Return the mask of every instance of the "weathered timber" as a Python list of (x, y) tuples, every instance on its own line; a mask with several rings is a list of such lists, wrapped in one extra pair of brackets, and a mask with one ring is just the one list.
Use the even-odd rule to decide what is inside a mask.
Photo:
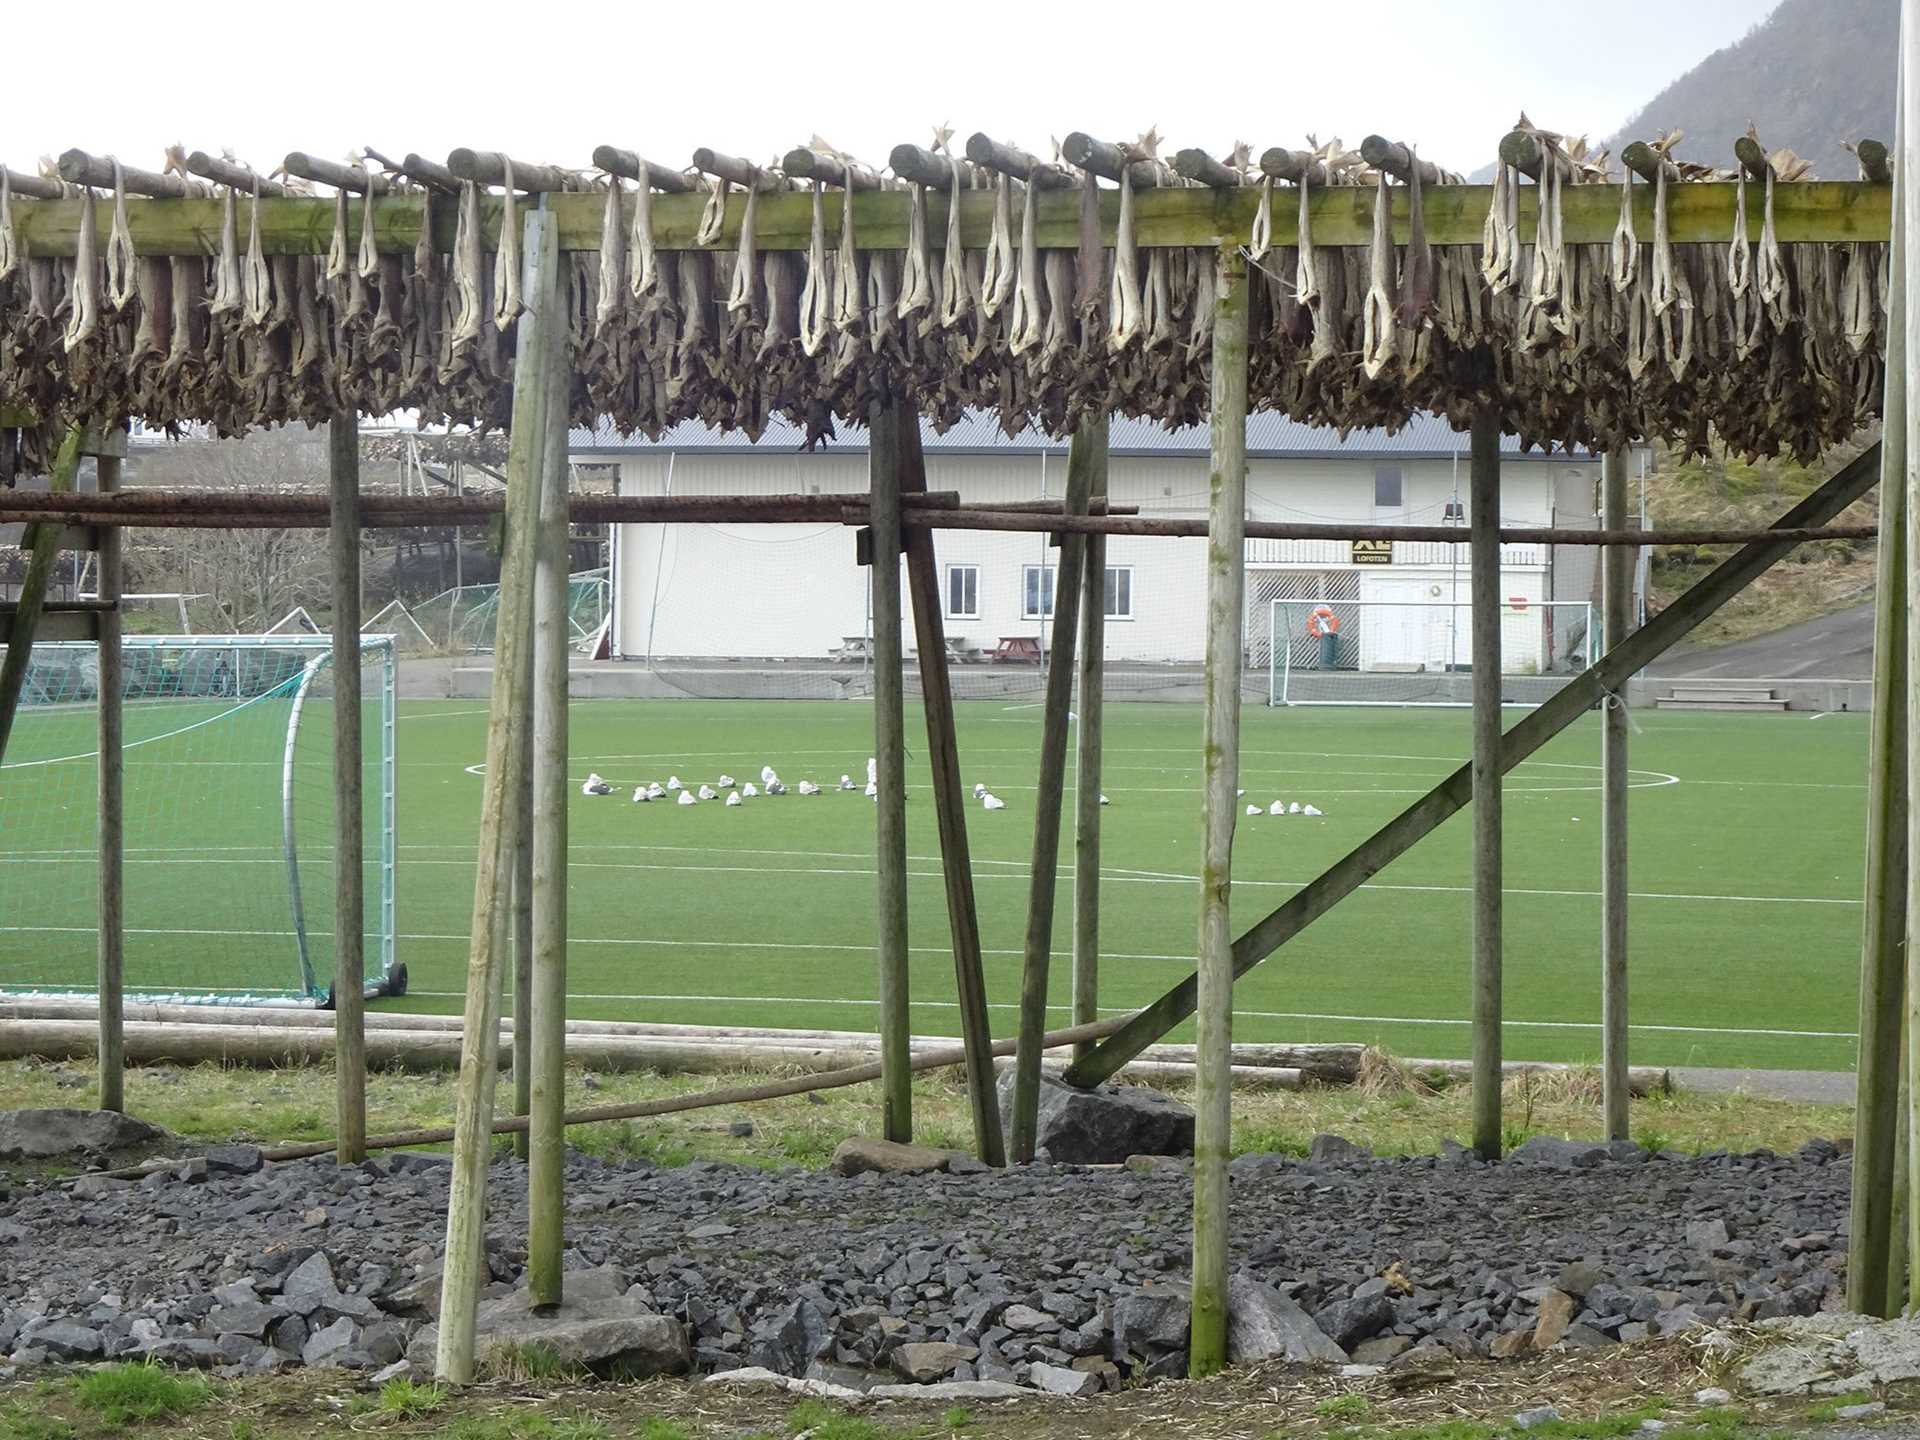
[[(560, 342), (548, 333), (565, 318), (535, 310), (522, 317), (515, 333), (519, 356), (527, 362), (516, 387), (508, 466), (506, 545), (499, 586), (496, 664), (492, 689), (472, 919), (446, 1243), (436, 1374), (459, 1384), (473, 1380), (476, 1308), (489, 1273), (483, 1249), (487, 1175), (497, 1073), (487, 1048), (499, 1025), (500, 955), (505, 946), (515, 820), (512, 812), (523, 787), (512, 762), (528, 755), (526, 694), (531, 684), (531, 659), (523, 608), (531, 604), (541, 473), (549, 442), (545, 418), (553, 369), (535, 359)], [(526, 215), (522, 286), (524, 294), (540, 294), (542, 276), (557, 265), (557, 233), (544, 207)]]
[(1196, 148), (1187, 148), (1179, 150), (1171, 166), (1177, 174), (1186, 179), (1216, 189), (1234, 189), (1246, 183), (1246, 177), (1239, 171), (1212, 158), (1206, 151)]
[[(1510, 771), (1698, 626), (1793, 549), (1791, 540), (1754, 540), (1699, 580), (1681, 597), (1507, 731), (1499, 752), (1500, 765)], [(1234, 975), (1243, 975), (1360, 887), (1467, 804), (1472, 792), (1472, 765), (1461, 766), (1245, 932), (1234, 943)], [(1197, 979), (1191, 975), (1133, 1016), (1124, 1030), (1070, 1068), (1070, 1082), (1083, 1087), (1100, 1083), (1196, 1011)], [(1880, 447), (1875, 443), (1781, 517), (1780, 529), (1787, 533), (1828, 521), (1872, 488), (1879, 471)]]
[[(978, 1157), (991, 1166), (1005, 1165), (1006, 1153), (992, 1065), (991, 1029), (983, 966), (982, 946), (966, 826), (964, 781), (960, 767), (950, 668), (945, 640), (941, 583), (930, 531), (910, 528), (903, 539), (920, 663), (922, 706), (928, 733), (928, 761), (934, 795), (962, 1034), (967, 1057), (966, 1078)], [(919, 426), (907, 424), (900, 429), (900, 473), (902, 496), (926, 491), (927, 480)]]
[(1632, 141), (1622, 148), (1621, 162), (1650, 185), (1655, 183), (1664, 175), (1669, 184), (1679, 184), (1682, 178), (1676, 164), (1663, 153), (1644, 141)]
[[(523, 781), (514, 816), (510, 925), (512, 1014), (512, 1115), (530, 1115), (532, 1086), (533, 935), (532, 918), (533, 849), (531, 763), (514, 765), (514, 774)], [(515, 1158), (528, 1160), (531, 1136), (524, 1130), (514, 1135)], [(530, 711), (524, 719), (524, 733), (531, 736), (533, 721)], [(531, 647), (530, 633), (522, 642)]]
[(1249, 321), (1245, 258), (1238, 247), (1222, 247), (1217, 256), (1210, 403), (1209, 535), (1203, 733), (1202, 847), (1199, 885), (1191, 1331), (1188, 1373), (1199, 1380), (1227, 1364), (1229, 1236), (1228, 1160), (1231, 1147), (1231, 1051), (1234, 972), (1229, 908), (1237, 796), (1245, 589), (1246, 431)]
[(1751, 181), (1765, 181), (1772, 170), (1770, 158), (1763, 145), (1751, 135), (1737, 137), (1732, 147), (1740, 167)]
[[(1602, 1103), (1605, 1134), (1609, 1140), (1629, 1140), (1629, 868), (1628, 864), (1629, 720), (1624, 696), (1612, 695), (1604, 703), (1602, 717)], [(1632, 624), (1635, 551), (1614, 546), (1602, 558), (1603, 628), (1608, 649), (1624, 640)], [(1602, 459), (1602, 520), (1609, 530), (1622, 528), (1628, 523), (1627, 492), (1628, 451), (1616, 448)]]
[(860, 191), (880, 189), (882, 181), (879, 175), (867, 166), (838, 155), (829, 155), (809, 147), (797, 147), (787, 152), (783, 158), (781, 169), (790, 177), (815, 180), (845, 189)]
[[(96, 684), (97, 700), (97, 907), (98, 1087), (101, 1110), (125, 1110), (124, 1069), (124, 762), (122, 618), (119, 611), (124, 575), (122, 536), (116, 529), (101, 533), (96, 591), (102, 609), (97, 622)], [(114, 493), (121, 485), (123, 461), (115, 456), (96, 457), (96, 486), (101, 493)]]
[(384, 195), (392, 188), (388, 176), (380, 172), (315, 157), (303, 152), (289, 152), (282, 162), (282, 170), (291, 175), (325, 184), (350, 193)]
[(367, 1077), (364, 1020), (364, 919), (362, 718), (360, 646), (361, 538), (355, 512), (359, 491), (359, 439), (357, 414), (336, 414), (328, 426), (329, 498), (333, 521), (329, 536), (334, 684), (332, 777), (335, 795), (334, 854), (334, 933), (335, 965), (332, 986), (336, 1034), (336, 1156), (340, 1165), (356, 1165), (365, 1159)]
[[(57, 554), (58, 529), (51, 525), (37, 525), (21, 538), (21, 548), (29, 552), (28, 564), (9, 618), (7, 651), (0, 661), (0, 759), (4, 759), (10, 733), (24, 688), (34, 638)], [(73, 488), (78, 470), (83, 432), (77, 428), (68, 432), (55, 460), (48, 488), (55, 495)]]
[(1018, 147), (998, 142), (982, 132), (975, 132), (966, 143), (966, 155), (969, 160), (982, 167), (1023, 181), (1037, 189), (1067, 189), (1077, 185), (1077, 181), (1069, 171), (1041, 160)]
[(1472, 974), (1473, 1144), (1483, 1160), (1498, 1160), (1502, 1147), (1503, 773), (1500, 753), (1502, 742), (1502, 573), (1497, 530), (1501, 496), (1498, 415), (1482, 410), (1473, 419), (1470, 435), (1469, 547), (1471, 572), (1472, 736), (1471, 782), (1473, 833)]
[[(170, 173), (159, 173), (122, 165), (119, 169), (120, 181), (128, 194), (160, 198), (187, 198), (207, 196), (211, 189), (188, 177)], [(73, 184), (112, 191), (116, 182), (113, 157), (95, 157), (82, 150), (70, 149), (59, 157), (57, 168), (61, 179)]]
[(60, 180), (19, 171), (8, 167), (0, 166), (0, 173), (4, 173), (10, 193), (14, 196), (47, 200), (59, 200), (66, 196), (67, 190)]
[[(1305, 177), (1317, 186), (1325, 181), (1325, 170), (1321, 159), (1311, 151), (1305, 151), (1276, 146), (1263, 151), (1260, 162), (1263, 173), (1273, 178), (1297, 184)], [(1317, 222), (1313, 237), (1316, 244), (1321, 243)]]
[(1429, 161), (1419, 160), (1410, 147), (1403, 143), (1390, 141), (1379, 135), (1368, 135), (1360, 144), (1360, 155), (1367, 165), (1384, 172), (1403, 183), (1410, 183), (1417, 165), (1423, 191), (1452, 182), (1455, 178)]
[(1061, 157), (1066, 163), (1117, 183), (1124, 167), (1134, 190), (1156, 189), (1161, 183), (1161, 172), (1153, 162), (1134, 158), (1127, 147), (1095, 139), (1084, 132), (1071, 132), (1061, 144)]
[[(444, 194), (458, 194), (460, 186), (459, 179), (444, 165), (414, 153), (408, 153), (394, 170), (428, 189)], [(497, 217), (491, 231), (497, 235), (498, 224)]]
[(1498, 148), (1499, 159), (1530, 179), (1540, 180), (1547, 164), (1553, 166), (1563, 184), (1572, 186), (1577, 178), (1573, 166), (1562, 154), (1543, 145), (1535, 132), (1528, 130), (1514, 130), (1503, 137)]
[(756, 190), (764, 194), (782, 191), (789, 188), (781, 175), (742, 159), (703, 147), (693, 151), (692, 160), (695, 169), (724, 180), (745, 190)]
[(684, 173), (645, 159), (635, 152), (603, 144), (594, 149), (593, 163), (602, 170), (638, 182), (644, 178), (650, 189), (672, 194), (692, 193), (696, 185)]
[[(962, 160), (948, 153), (932, 151), (916, 145), (903, 143), (892, 148), (889, 157), (889, 167), (901, 179), (945, 190), (952, 186), (957, 172), (962, 187), (968, 184), (971, 173)], [(862, 231), (862, 245), (868, 244)]]
[(911, 1073), (907, 1068), (911, 1045), (908, 922), (908, 876), (901, 568), (901, 432), (918, 419), (907, 415), (896, 399), (876, 402), (871, 418), (870, 478), (872, 554), (870, 562), (876, 774), (876, 945), (882, 1073), (881, 1082), (882, 1134), (888, 1139), (907, 1143), (912, 1137)]
[(1859, 165), (1862, 179), (1871, 183), (1890, 184), (1892, 179), (1887, 145), (1881, 141), (1870, 139), (1861, 139), (1854, 148)]
[(446, 168), (457, 179), (488, 185), (506, 186), (511, 172), (511, 184), (516, 191), (531, 193), (561, 192), (586, 188), (584, 180), (574, 172), (550, 165), (518, 163), (501, 152), (479, 151), (462, 147), (449, 152)]
[[(1097, 1019), (1099, 990), (1101, 798), (1103, 755), (1106, 536), (1089, 533), (1083, 567), (1082, 630), (1079, 651), (1079, 722), (1077, 734), (1075, 855), (1071, 985), (1073, 1024), (1085, 1024)], [(1109, 481), (1109, 419), (1104, 417), (1085, 422), (1077, 439), (1084, 437), (1093, 467), (1089, 507), (1103, 505)], [(1089, 1046), (1076, 1048), (1076, 1059)]]
[[(1054, 590), (1054, 644), (1045, 681), (1026, 925), (1024, 939), (1014, 1087), (1007, 1140), (1010, 1160), (1020, 1165), (1034, 1159), (1040, 1100), (1040, 1041), (1045, 1032), (1059, 870), (1059, 843), (1064, 799), (1069, 720), (1073, 691), (1086, 536), (1068, 533), (1061, 538)], [(1095, 465), (1094, 447), (1078, 433), (1071, 447), (1063, 510), (1064, 514), (1085, 514), (1091, 492)]]
[(190, 173), (220, 184), (245, 192), (257, 191), (261, 196), (283, 197), (291, 193), (284, 184), (259, 174), (249, 166), (201, 151), (194, 151), (187, 157), (186, 168)]
[[(1913, 153), (1920, 142), (1920, 26), (1909, 5), (1903, 5), (1895, 145), (1899, 207), (1893, 256), (1901, 281), (1898, 304), (1889, 296), (1889, 336), (1898, 333), (1899, 365), (1904, 391), (1898, 413), (1903, 431), (1897, 469), (1889, 465), (1883, 474), (1904, 479), (1905, 604), (1911, 607), (1920, 585), (1920, 478), (1913, 470), (1920, 447), (1920, 368), (1913, 363), (1920, 350), (1920, 307), (1915, 304), (1915, 269), (1920, 260), (1920, 158)], [(1914, 1083), (1920, 1072), (1920, 1017), (1920, 813), (1910, 803), (1905, 806), (1906, 907), (1901, 936), (1905, 946), (1904, 1061), (1905, 1088), (1911, 1103), (1920, 1103), (1920, 1086)], [(1906, 709), (1905, 756), (1909, 795), (1920, 765), (1920, 629), (1910, 618), (1906, 628)], [(1891, 1182), (1905, 1190), (1909, 1264), (1920, 1265), (1920, 1144), (1914, 1144), (1909, 1124), (1906, 1173)], [(1909, 1280), (1909, 1295), (1920, 1295), (1920, 1276)]]
[[(1888, 187), (1855, 180), (1778, 183), (1775, 188), (1775, 230), (1781, 243), (1887, 241), (1891, 216)], [(1249, 242), (1260, 187), (1218, 191), (1205, 187), (1165, 186), (1135, 194), (1135, 239), (1142, 247), (1212, 247), (1223, 242)], [(129, 228), (138, 254), (217, 254), (222, 217), (218, 199), (129, 201)], [(261, 203), (262, 253), (325, 255), (332, 240), (333, 200), (290, 197)], [(1729, 182), (1688, 182), (1668, 190), (1669, 235), (1674, 243), (1727, 243), (1733, 235), (1734, 186)], [(1366, 246), (1371, 243), (1374, 194), (1369, 187), (1313, 185), (1309, 214), (1316, 247)], [(1478, 245), (1491, 199), (1490, 186), (1423, 187), (1423, 224), (1430, 243)], [(15, 205), (17, 230), (33, 255), (74, 255), (82, 198), (21, 200)], [(910, 195), (879, 189), (852, 194), (862, 250), (903, 250), (909, 241)], [(756, 210), (756, 244), (760, 250), (806, 251), (813, 235), (811, 195), (763, 194)], [(1569, 186), (1561, 199), (1565, 242), (1607, 244), (1618, 224), (1618, 188), (1606, 185)], [(663, 193), (651, 201), (656, 245), (665, 252), (696, 248), (704, 195)], [(384, 253), (411, 254), (429, 214), (425, 195), (392, 195), (376, 216), (376, 248)], [(554, 209), (565, 250), (598, 251), (604, 217), (604, 194), (555, 195)], [(1079, 205), (1074, 191), (1047, 189), (1035, 196), (1036, 242), (1041, 249), (1075, 249), (1078, 243)], [(961, 192), (961, 239), (966, 248), (985, 248), (991, 237), (994, 195), (986, 188)], [(1117, 190), (1098, 196), (1103, 244), (1113, 245), (1120, 199)], [(1389, 195), (1394, 242), (1408, 240), (1408, 194), (1396, 187)], [(929, 225), (945, 231), (949, 178), (927, 194)], [(1536, 187), (1522, 186), (1517, 199), (1521, 233), (1530, 235), (1538, 212)], [(480, 207), (487, 245), (497, 244), (501, 197), (487, 196)], [(436, 245), (451, 251), (456, 216), (444, 207), (432, 215)], [(730, 206), (715, 244), (737, 245), (744, 206)], [(1652, 233), (1653, 194), (1631, 199), (1638, 233)], [(1764, 195), (1748, 187), (1748, 231), (1757, 235), (1763, 219)], [(825, 223), (837, 228), (844, 191), (824, 201)], [(409, 156), (402, 172), (429, 183), (444, 167), (416, 173)]]

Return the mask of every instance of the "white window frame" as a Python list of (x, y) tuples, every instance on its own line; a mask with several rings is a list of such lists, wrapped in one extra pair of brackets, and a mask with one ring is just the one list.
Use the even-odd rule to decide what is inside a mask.
[[(1021, 578), (1021, 615), (1023, 620), (1030, 622), (1049, 621), (1053, 618), (1057, 596), (1057, 566), (1050, 564), (1023, 564)], [(1029, 595), (1033, 593), (1032, 578), (1036, 572), (1041, 572), (1039, 595), (1040, 605), (1036, 607), (1029, 604)]]
[[(979, 598), (980, 565), (975, 564), (960, 563), (946, 565), (946, 582), (945, 593), (947, 618), (958, 620), (976, 620), (980, 619)], [(954, 579), (960, 572), (968, 572), (971, 578), (969, 583), (973, 604), (969, 609), (954, 609)]]
[[(1109, 621), (1132, 622), (1136, 617), (1134, 602), (1134, 566), (1128, 565), (1115, 566), (1110, 565), (1105, 567), (1103, 579), (1103, 608), (1104, 618)], [(1122, 572), (1126, 573), (1125, 596), (1126, 607), (1123, 612), (1106, 607), (1107, 588), (1111, 577)]]

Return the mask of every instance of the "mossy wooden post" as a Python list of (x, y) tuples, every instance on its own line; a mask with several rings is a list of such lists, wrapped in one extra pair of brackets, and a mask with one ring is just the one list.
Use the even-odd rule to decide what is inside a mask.
[(872, 616), (876, 777), (876, 952), (878, 979), (882, 1128), (884, 1138), (905, 1143), (912, 1139), (909, 980), (903, 624), (900, 572), (901, 528), (901, 428), (918, 422), (895, 399), (876, 401), (871, 414), (869, 463), (871, 504), (869, 571)]
[[(1087, 536), (1072, 531), (1061, 535), (1054, 591), (1054, 644), (1045, 685), (1018, 1030), (1008, 1145), (1011, 1160), (1025, 1164), (1034, 1158), (1041, 1084), (1041, 1041), (1046, 1028), (1068, 742)], [(1064, 508), (1066, 514), (1087, 514), (1095, 466), (1095, 448), (1082, 426), (1072, 436)]]
[[(1074, 919), (1072, 937), (1072, 1023), (1081, 1026), (1097, 1019), (1099, 988), (1100, 849), (1104, 686), (1104, 648), (1106, 536), (1088, 534), (1083, 565), (1082, 608), (1079, 659), (1079, 715), (1077, 736)], [(1090, 500), (1102, 500), (1108, 495), (1109, 419), (1105, 415), (1084, 422), (1074, 438), (1089, 447), (1093, 468)], [(1090, 1041), (1075, 1046), (1076, 1059), (1092, 1050)]]
[[(1498, 758), (1503, 770), (1511, 770), (1601, 704), (1607, 695), (1658, 658), (1794, 550), (1807, 527), (1822, 526), (1872, 489), (1879, 473), (1881, 450), (1877, 442), (1778, 519), (1764, 538), (1750, 540), (1629, 637), (1625, 644), (1604, 656), (1523, 717), (1503, 739)], [(1233, 946), (1234, 976), (1247, 974), (1471, 802), (1474, 770), (1470, 761), (1456, 769), (1242, 933)], [(1082, 1088), (1103, 1082), (1195, 1013), (1199, 977), (1190, 974), (1126, 1019), (1112, 1036), (1070, 1067), (1063, 1079)]]
[(328, 426), (334, 707), (333, 781), (335, 792), (334, 878), (335, 882), (335, 970), (332, 987), (335, 1016), (336, 1158), (340, 1165), (357, 1165), (366, 1158), (366, 1074), (364, 974), (363, 766), (360, 643), (360, 593), (359, 438), (357, 413), (335, 414)]
[(1218, 251), (1211, 380), (1207, 633), (1204, 680), (1202, 835), (1196, 1027), (1195, 1154), (1193, 1176), (1192, 1306), (1189, 1363), (1192, 1378), (1203, 1378), (1221, 1369), (1227, 1361), (1228, 1301), (1228, 1157), (1231, 1140), (1231, 1049), (1234, 970), (1230, 914), (1231, 854), (1238, 807), (1237, 786), (1243, 652), (1246, 476), (1245, 437), (1248, 383), (1248, 303), (1245, 262), (1237, 245)]
[(1501, 614), (1502, 594), (1499, 533), (1500, 479), (1500, 425), (1497, 413), (1483, 408), (1475, 414), (1470, 427), (1470, 582), (1471, 611), (1473, 880), (1472, 1080), (1473, 1145), (1484, 1160), (1498, 1159), (1502, 1148), (1502, 953)]
[[(1910, 279), (1920, 254), (1920, 147), (1920, 4), (1907, 0), (1902, 6), (1891, 256), (1896, 288), (1889, 289), (1887, 369), (1890, 393), (1895, 370), (1894, 337), (1898, 336), (1898, 369), (1904, 390), (1897, 415), (1889, 395), (1882, 439), (1887, 453), (1899, 448), (1898, 464), (1884, 464), (1882, 506), (1887, 507), (1886, 485), (1897, 478), (1903, 489), (1905, 606), (1910, 606), (1920, 585), (1914, 569), (1920, 562), (1920, 476), (1914, 469), (1920, 450), (1914, 427), (1920, 423), (1920, 398), (1912, 357), (1920, 346), (1920, 313), (1916, 312)], [(1907, 1086), (1910, 1095), (1920, 1095), (1915, 1079), (1920, 1060), (1920, 1033), (1915, 1030), (1920, 1012), (1920, 842), (1920, 813), (1905, 805), (1905, 1010)], [(1908, 619), (1905, 635), (1905, 772), (1909, 785), (1920, 770), (1920, 726), (1910, 722), (1920, 707), (1920, 627)], [(1920, 1140), (1911, 1129), (1918, 1104), (1910, 1105), (1906, 1176), (1893, 1180), (1907, 1186), (1908, 1261), (1920, 1264)], [(1862, 1183), (1856, 1158), (1855, 1184)], [(1909, 1286), (1910, 1295), (1920, 1293), (1920, 1286)]]
[[(1624, 685), (1606, 700), (1602, 715), (1602, 1064), (1604, 1126), (1608, 1140), (1629, 1139), (1628, 812), (1628, 719)], [(1624, 641), (1632, 623), (1632, 593), (1635, 552), (1626, 546), (1606, 548), (1602, 557), (1603, 624), (1606, 647), (1610, 650)], [(1626, 529), (1628, 451), (1615, 447), (1602, 460), (1602, 528)]]
[[(98, 598), (105, 607), (97, 617), (97, 709), (98, 903), (97, 979), (99, 1039), (98, 1062), (99, 1105), (102, 1110), (124, 1111), (124, 795), (122, 618), (118, 608), (123, 588), (123, 530), (109, 526), (97, 531)], [(97, 489), (104, 494), (119, 490), (123, 462), (117, 454), (96, 454)], [(116, 430), (107, 449), (124, 450), (125, 432)]]
[(1866, 851), (1856, 1076), (1855, 1138), (1848, 1252), (1848, 1308), (1857, 1313), (1889, 1317), (1896, 1309), (1892, 1291), (1894, 1194), (1907, 1184), (1895, 1161), (1901, 1153), (1899, 1099), (1903, 1083), (1902, 1034), (1907, 1013), (1908, 757), (1907, 717), (1909, 670), (1906, 474), (1908, 456), (1906, 332), (1902, 324), (1906, 293), (1906, 258), (1899, 243), (1891, 245), (1880, 495), (1880, 533), (1877, 544), (1873, 685), (1869, 730)]
[[(36, 525), (22, 536), (22, 547), (30, 556), (8, 631), (4, 658), (0, 660), (0, 759), (4, 759), (7, 743), (23, 690), (34, 638), (58, 555), (61, 527), (57, 522)], [(57, 454), (48, 480), (51, 493), (63, 493), (73, 490), (84, 434), (78, 427), (68, 433)]]
[[(512, 968), (511, 981), (513, 1115), (527, 1116), (531, 1106), (532, 990), (533, 981), (532, 822), (531, 764), (514, 769), (524, 780), (515, 815), (510, 935)], [(529, 1155), (530, 1135), (525, 1129), (512, 1135), (515, 1157), (525, 1162)], [(533, 723), (530, 710), (524, 724), (530, 737)]]
[[(904, 539), (909, 593), (912, 600), (933, 795), (940, 841), (962, 1037), (967, 1056), (966, 1079), (978, 1158), (992, 1166), (1005, 1165), (1005, 1147), (992, 1058), (992, 1039), (982, 959), (982, 947), (972, 875), (939, 576), (931, 530), (918, 526), (907, 527)], [(922, 494), (927, 488), (924, 457), (917, 415), (908, 403), (899, 429), (901, 494)]]
[(557, 244), (542, 246), (527, 303), (540, 318), (536, 345), (522, 355), (527, 367), (538, 366), (547, 390), (543, 411), (544, 458), (537, 476), (538, 515), (533, 584), (532, 892), (532, 1002), (525, 1023), (532, 1035), (529, 1056), (529, 1190), (528, 1301), (536, 1309), (561, 1304), (565, 1221), (565, 1094), (568, 796), (569, 545), (569, 470), (566, 452), (570, 378), (567, 323)]
[[(531, 648), (523, 619), (530, 597), (541, 483), (548, 447), (545, 415), (554, 376), (538, 359), (552, 342), (548, 324), (566, 324), (558, 309), (531, 310), (519, 319), (505, 519), (506, 538), (498, 593), (495, 664), (492, 683), (453, 1148), (453, 1157), (435, 1369), (438, 1378), (465, 1385), (473, 1380), (477, 1300), (489, 1277), (484, 1251), (487, 1167), (491, 1148), (501, 987), (501, 955), (507, 944), (507, 897), (511, 886), (512, 840), (530, 746), (526, 697), (531, 684)], [(539, 275), (556, 267), (557, 232), (544, 208), (528, 214), (525, 230), (522, 294), (539, 294)]]

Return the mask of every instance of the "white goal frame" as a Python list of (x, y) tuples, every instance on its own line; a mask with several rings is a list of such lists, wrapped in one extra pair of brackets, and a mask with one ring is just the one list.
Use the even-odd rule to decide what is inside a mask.
[[(1268, 705), (1273, 706), (1356, 706), (1382, 708), (1463, 708), (1471, 705), (1471, 603), (1452, 600), (1319, 600), (1297, 597), (1269, 600)], [(1361, 668), (1365, 657), (1327, 669), (1318, 665), (1308, 648), (1318, 642), (1297, 632), (1299, 619), (1324, 604), (1347, 626), (1371, 612), (1425, 610), (1447, 615), (1448, 658), (1436, 668), (1391, 666)], [(1547, 669), (1502, 669), (1502, 708), (1534, 709), (1571, 680), (1593, 658), (1598, 608), (1591, 601), (1512, 598), (1502, 603), (1502, 613), (1545, 615), (1547, 636), (1568, 636), (1566, 654), (1549, 656)], [(1370, 698), (1363, 678), (1371, 674), (1402, 679), (1404, 694), (1394, 698)], [(1307, 678), (1342, 676), (1334, 693), (1313, 693)], [(1346, 653), (1367, 642), (1355, 635)], [(1513, 659), (1504, 646), (1503, 662)]]

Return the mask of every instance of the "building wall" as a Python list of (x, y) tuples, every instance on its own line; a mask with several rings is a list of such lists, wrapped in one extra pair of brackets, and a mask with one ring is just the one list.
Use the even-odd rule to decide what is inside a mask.
[[(616, 532), (615, 654), (626, 657), (819, 657), (868, 628), (867, 576), (854, 562), (854, 530), (838, 525), (621, 525)], [(1251, 520), (1438, 524), (1455, 489), (1454, 466), (1447, 460), (1402, 461), (1403, 503), (1397, 510), (1376, 509), (1374, 461), (1317, 458), (1249, 461), (1249, 513)], [(1205, 540), (1115, 536), (1108, 540), (1108, 567), (1126, 572), (1132, 614), (1111, 616), (1106, 631), (1109, 660), (1195, 660), (1204, 652)], [(985, 650), (1011, 635), (1051, 642), (1051, 624), (1027, 612), (1025, 569), (1055, 562), (1046, 535), (944, 530), (935, 536), (948, 635)], [(644, 495), (866, 493), (866, 454), (778, 454), (740, 448), (701, 452), (622, 455), (620, 493)], [(1065, 485), (1064, 455), (954, 455), (929, 452), (929, 485), (975, 503), (1058, 499)], [(1116, 456), (1110, 464), (1110, 498), (1147, 516), (1204, 517), (1207, 503), (1207, 461), (1198, 455)], [(1516, 526), (1550, 524), (1565, 465), (1534, 460), (1509, 463), (1504, 482), (1502, 521)], [(1252, 541), (1249, 564), (1310, 574), (1353, 571), (1347, 543)], [(1369, 586), (1457, 573), (1465, 594), (1465, 544), (1396, 552), (1395, 565), (1365, 570)], [(1511, 546), (1505, 556), (1507, 593), (1544, 596), (1545, 555)], [(961, 566), (977, 567), (972, 614), (951, 610), (950, 573)], [(1255, 597), (1249, 601), (1249, 640), (1267, 629), (1266, 604)]]

